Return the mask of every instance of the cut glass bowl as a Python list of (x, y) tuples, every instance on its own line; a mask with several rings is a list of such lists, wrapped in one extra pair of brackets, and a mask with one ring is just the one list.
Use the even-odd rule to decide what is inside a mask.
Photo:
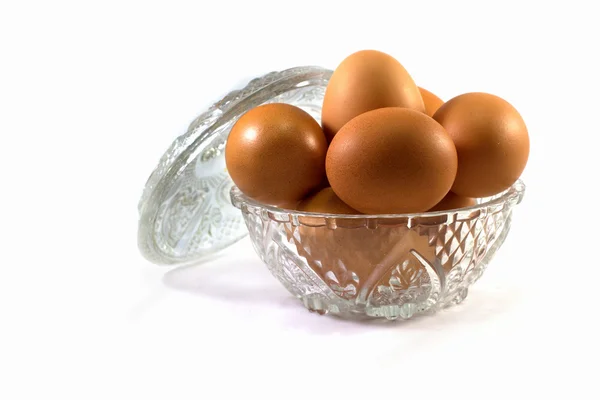
[(384, 317), (388, 319), (407, 319), (419, 314), (428, 313), (462, 302), (468, 294), (469, 287), (478, 280), (509, 232), (513, 207), (522, 200), (525, 185), (519, 180), (511, 188), (496, 196), (480, 200), (479, 204), (466, 208), (442, 212), (399, 215), (368, 215), (346, 216), (300, 212), (273, 207), (258, 203), (243, 194), (234, 186), (231, 193), (233, 204), (241, 210), (255, 250), (276, 278), (311, 311), (336, 314), (345, 317)]

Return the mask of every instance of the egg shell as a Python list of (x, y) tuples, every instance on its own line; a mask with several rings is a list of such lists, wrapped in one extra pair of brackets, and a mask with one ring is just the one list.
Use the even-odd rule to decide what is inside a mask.
[(327, 148), (327, 142), (320, 126), (309, 114), (297, 107), (288, 104), (274, 103), (259, 106), (247, 112), (235, 123), (228, 138), (225, 154), (227, 169), (234, 183), (246, 195), (258, 201), (287, 208), (295, 207), (298, 202), (322, 183), (325, 178), (325, 160)]
[(322, 119), (323, 129), (329, 142), (330, 142), (341, 127), (353, 118), (363, 113), (376, 109), (388, 107), (405, 107), (424, 112), (425, 108), (418, 87), (404, 67), (393, 57), (383, 52), (372, 50), (365, 50), (354, 53), (343, 60), (333, 73), (326, 89), (322, 111)]
[(343, 202), (334, 192), (331, 187), (327, 187), (311, 195), (299, 203), (297, 210), (317, 213), (340, 214), (360, 214), (360, 213)]
[(443, 100), (431, 92), (419, 86), (419, 90), (423, 100), (425, 109), (425, 113), (429, 116), (433, 116), (434, 114), (444, 102)]
[[(305, 212), (324, 214), (336, 214), (341, 216), (346, 215), (357, 215), (361, 213), (344, 203), (333, 191), (330, 187), (317, 191), (300, 202), (297, 207), (297, 210)], [(307, 226), (322, 226), (325, 222), (324, 217), (320, 216), (299, 216), (299, 222)], [(335, 219), (335, 224), (344, 227), (355, 227), (359, 226), (363, 223), (361, 219), (356, 219), (342, 218), (340, 219)], [(333, 223), (332, 217), (328, 216), (328, 225)]]
[(442, 126), (424, 113), (404, 108), (385, 108), (367, 112), (351, 120), (340, 130), (331, 143), (326, 157), (326, 170), (329, 181), (334, 191), (346, 204), (365, 214), (409, 213), (426, 211), (439, 202), (448, 192), (455, 179), (457, 166), (457, 155), (453, 142)]
[(527, 128), (523, 119), (517, 110), (509, 103), (500, 97), (486, 93), (475, 92), (460, 95), (448, 101), (438, 109), (433, 118), (443, 126), (454, 141), (458, 155), (458, 172), (451, 190), (456, 194), (468, 197), (484, 197), (494, 195), (508, 188), (519, 178), (525, 167), (528, 159), (530, 143)]
[(476, 200), (473, 198), (458, 195), (450, 191), (441, 201), (428, 211), (441, 211), (458, 209), (472, 206), (476, 204)]

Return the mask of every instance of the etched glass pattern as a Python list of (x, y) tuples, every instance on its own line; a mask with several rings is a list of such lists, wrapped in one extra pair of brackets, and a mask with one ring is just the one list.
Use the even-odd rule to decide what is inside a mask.
[(522, 200), (525, 187), (519, 180), (503, 194), (481, 200), (473, 207), (453, 211), (407, 215), (357, 216), (338, 216), (296, 212), (262, 205), (246, 197), (234, 186), (231, 193), (233, 204), (241, 210), (255, 250), (276, 278), (311, 311), (336, 314), (345, 317), (383, 317), (389, 319), (408, 319), (419, 314), (429, 313), (462, 302), (468, 294), (469, 287), (478, 280), (509, 232), (513, 207)]

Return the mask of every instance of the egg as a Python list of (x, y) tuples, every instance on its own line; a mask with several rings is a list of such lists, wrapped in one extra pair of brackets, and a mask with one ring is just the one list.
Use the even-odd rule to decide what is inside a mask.
[(341, 127), (353, 118), (363, 113), (376, 109), (388, 107), (404, 107), (423, 112), (425, 108), (418, 87), (406, 70), (396, 59), (385, 53), (373, 50), (363, 50), (349, 56), (336, 68), (331, 77), (325, 92), (322, 110), (322, 121), (323, 129), (329, 142), (341, 128)]
[(458, 209), (475, 205), (477, 201), (473, 198), (460, 196), (450, 191), (441, 201), (428, 211), (441, 211)]
[(343, 202), (329, 186), (311, 195), (300, 202), (297, 208), (299, 211), (303, 211), (319, 213), (336, 214), (360, 214), (360, 213)]
[(457, 153), (453, 142), (442, 126), (424, 113), (410, 109), (393, 107), (369, 111), (354, 118), (339, 131), (330, 144), (326, 159), (326, 173), (333, 190), (340, 199), (351, 207), (366, 214), (409, 213), (426, 211), (438, 203), (448, 192), (455, 179), (457, 167)]
[(256, 107), (243, 115), (232, 128), (226, 145), (225, 156), (227, 169), (235, 185), (246, 195), (260, 202), (287, 207), (292, 207), (322, 183), (325, 178), (325, 160), (327, 148), (327, 142), (320, 126), (309, 114), (297, 107), (288, 104), (274, 103)]
[(444, 101), (437, 96), (431, 92), (419, 86), (419, 90), (422, 97), (425, 109), (425, 113), (429, 116), (433, 116), (434, 114), (444, 102)]
[(529, 154), (529, 137), (526, 125), (518, 111), (509, 103), (500, 97), (486, 93), (466, 93), (453, 98), (440, 107), (433, 118), (443, 126), (453, 140), (458, 154), (458, 169), (456, 179), (451, 190), (458, 195), (469, 197), (485, 197), (499, 193), (511, 186), (520, 176), (526, 165)]
[[(362, 214), (344, 203), (333, 191), (330, 187), (328, 187), (317, 191), (303, 200), (297, 205), (296, 209), (300, 211), (325, 214), (352, 215)], [(307, 226), (318, 226), (323, 225), (323, 217), (300, 216), (298, 221)], [(338, 226), (349, 227), (354, 227), (362, 225), (362, 221), (354, 219), (340, 219), (335, 221)], [(301, 227), (300, 231), (305, 233), (305, 227)]]

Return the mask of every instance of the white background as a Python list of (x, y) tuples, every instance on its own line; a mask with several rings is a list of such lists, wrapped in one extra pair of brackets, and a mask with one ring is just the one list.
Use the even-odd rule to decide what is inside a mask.
[[(285, 2), (229, 2), (71, 1), (10, 1), (0, 3), (0, 251), (0, 399), (212, 399), (256, 395), (260, 398), (365, 398), (518, 398), (557, 395), (572, 398), (597, 398), (598, 333), (598, 237), (599, 107), (598, 20), (591, 1), (547, 2), (426, 2)], [(515, 210), (512, 233), (486, 273), (462, 305), (431, 317), (400, 324), (352, 323), (308, 313), (266, 270), (245, 240), (209, 265), (170, 269), (151, 265), (139, 255), (136, 244), (137, 204), (143, 185), (162, 153), (196, 115), (228, 91), (263, 73), (299, 65), (321, 65), (333, 69), (347, 54), (366, 48), (382, 49), (400, 59), (418, 83), (446, 99), (467, 91), (487, 91), (504, 97), (517, 107), (530, 127), (531, 157), (523, 178), (529, 187), (524, 202)]]

